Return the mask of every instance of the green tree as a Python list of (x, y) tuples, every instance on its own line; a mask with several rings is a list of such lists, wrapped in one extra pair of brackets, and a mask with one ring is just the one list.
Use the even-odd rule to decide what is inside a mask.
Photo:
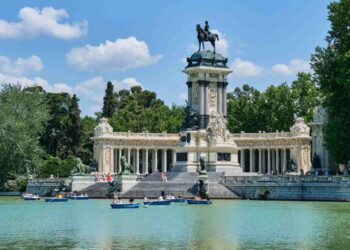
[(296, 107), (296, 116), (304, 118), (306, 122), (311, 122), (312, 120), (314, 110), (317, 105), (319, 105), (319, 91), (316, 86), (315, 82), (314, 82), (310, 73), (304, 73), (302, 72), (297, 74), (297, 80), (293, 81), (291, 87)]
[(72, 99), (69, 94), (65, 93), (45, 93), (45, 101), (47, 105), (49, 113), (49, 119), (45, 127), (45, 130), (43, 134), (40, 139), (41, 144), (47, 153), (54, 156), (65, 157), (67, 156), (67, 128), (69, 113), (69, 107), (72, 101)]
[(78, 155), (81, 159), (84, 164), (91, 165), (93, 160), (93, 141), (89, 138), (93, 137), (94, 129), (96, 127), (97, 123), (96, 119), (93, 118), (88, 116), (85, 116), (85, 117), (81, 119), (81, 127), (82, 131), (80, 147), (79, 150)]
[(266, 132), (273, 132), (277, 130), (282, 131), (288, 131), (294, 122), (294, 118), (296, 113), (296, 108), (293, 94), (290, 87), (285, 83), (280, 84), (282, 85), (274, 86), (269, 86), (265, 91), (263, 95), (264, 103), (261, 109), (260, 114), (264, 116), (266, 120)]
[(71, 103), (68, 110), (67, 132), (67, 144), (68, 154), (78, 155), (77, 154), (80, 145), (82, 133), (81, 129), (80, 118), (80, 110), (78, 104), (79, 100), (75, 94), (74, 94), (72, 98)]
[(324, 99), (322, 104), (325, 108), (328, 116), (328, 120), (324, 127), (325, 143), (333, 160), (338, 163), (347, 163), (350, 159), (350, 68), (350, 34), (349, 30), (350, 24), (350, 0), (341, 0), (338, 2), (332, 2), (328, 7), (329, 13), (328, 18), (331, 24), (331, 28), (326, 39), (329, 45), (325, 48), (317, 47), (311, 58), (311, 63), (315, 73), (315, 78)]
[(105, 94), (103, 101), (102, 116), (105, 117), (110, 118), (114, 114), (116, 107), (116, 98), (114, 94), (113, 89), (114, 88), (112, 82), (108, 81), (106, 89)]
[(263, 95), (259, 91), (248, 85), (243, 85), (242, 89), (237, 87), (232, 93), (228, 93), (228, 129), (233, 133), (239, 133), (240, 131), (251, 132), (256, 132), (260, 130), (266, 130), (266, 118), (262, 114)]
[(62, 159), (58, 157), (50, 156), (48, 158), (40, 168), (39, 175), (39, 177), (43, 178), (47, 178), (51, 176), (52, 175), (60, 177), (66, 177), (70, 176), (71, 170), (78, 164), (77, 160), (74, 156), (70, 155), (66, 159)]
[(18, 176), (36, 173), (39, 165), (41, 165), (44, 152), (40, 146), (38, 139), (44, 130), (44, 126), (48, 119), (48, 113), (45, 101), (45, 97), (43, 92), (35, 91), (23, 91), (19, 85), (12, 85), (4, 84), (0, 93), (0, 153), (0, 188), (7, 179), (13, 179)]

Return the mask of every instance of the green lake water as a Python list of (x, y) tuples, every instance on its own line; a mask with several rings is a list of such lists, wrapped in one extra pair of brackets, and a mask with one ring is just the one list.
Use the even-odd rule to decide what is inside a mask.
[(69, 201), (65, 203), (46, 203), (42, 201), (23, 201), (18, 198), (0, 198), (0, 249), (150, 249), (350, 249), (350, 203), (320, 202), (257, 201), (226, 201), (214, 200), (214, 204), (210, 206), (200, 206), (180, 204), (173, 204), (169, 206), (151, 206), (147, 208), (131, 209), (110, 209), (110, 200)]

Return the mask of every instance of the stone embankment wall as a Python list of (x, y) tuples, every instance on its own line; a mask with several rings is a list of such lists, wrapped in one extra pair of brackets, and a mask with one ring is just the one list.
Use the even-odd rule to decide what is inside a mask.
[(240, 177), (236, 176), (224, 177), (221, 182), (224, 185), (233, 192), (244, 199), (257, 199), (280, 200), (298, 200), (321, 201), (349, 201), (350, 197), (350, 177), (346, 176), (268, 176), (244, 176)]
[(59, 188), (62, 182), (63, 182), (65, 186), (69, 187), (71, 184), (71, 179), (69, 178), (34, 178), (36, 179), (31, 179), (29, 180), (27, 185), (26, 192), (32, 193), (34, 194), (38, 194), (41, 196), (50, 195), (54, 189)]

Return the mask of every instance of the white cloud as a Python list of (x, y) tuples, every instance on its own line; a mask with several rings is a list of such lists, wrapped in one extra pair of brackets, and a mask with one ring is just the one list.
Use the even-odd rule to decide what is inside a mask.
[(228, 51), (229, 43), (227, 39), (226, 40), (226, 35), (222, 33), (218, 30), (216, 29), (214, 29), (210, 32), (213, 33), (218, 34), (220, 40), (216, 41), (216, 50), (217, 52), (222, 54), (225, 57), (229, 56), (228, 55)]
[(53, 90), (51, 91), (56, 93), (60, 93), (64, 92), (67, 93), (71, 95), (73, 94), (72, 88), (66, 84), (64, 83), (57, 83), (53, 85)]
[(252, 62), (247, 60), (243, 60), (239, 58), (235, 59), (231, 66), (231, 67), (233, 71), (233, 76), (240, 77), (254, 77), (262, 75), (263, 71), (263, 67), (255, 64)]
[[(73, 92), (77, 93), (77, 94), (82, 101), (87, 101), (89, 104), (91, 113), (95, 113), (96, 111), (100, 111), (102, 107), (103, 99), (105, 93), (106, 83), (109, 81), (100, 76), (98, 76), (89, 79), (76, 85), (73, 89)], [(122, 89), (129, 89), (134, 86), (140, 86), (144, 89), (141, 83), (140, 83), (134, 78), (126, 78), (120, 81), (118, 80), (111, 80), (114, 86), (114, 91), (118, 91)]]
[(279, 74), (284, 75), (293, 75), (298, 73), (299, 72), (311, 72), (310, 64), (309, 62), (302, 59), (292, 59), (287, 66), (287, 64), (277, 64), (272, 66), (272, 71)]
[(4, 56), (0, 56), (0, 73), (2, 73), (15, 76), (21, 76), (25, 73), (33, 72), (37, 72), (41, 71), (44, 66), (40, 58), (34, 55), (30, 56), (32, 57), (24, 58), (17, 58), (17, 59), (13, 61), (9, 58)]
[(32, 79), (26, 77), (20, 76), (13, 76), (1, 73), (0, 74), (0, 84), (18, 84), (25, 88), (25, 87), (36, 86), (40, 86), (47, 91), (52, 91), (53, 89), (45, 79), (39, 77), (35, 77)]
[(66, 23), (59, 22), (69, 18), (68, 14), (65, 9), (56, 9), (52, 7), (45, 7), (41, 9), (36, 8), (26, 7), (20, 10), (18, 14), (20, 21), (18, 22), (9, 22), (4, 20), (0, 20), (0, 38), (22, 38), (44, 36), (48, 36), (57, 38), (62, 39), (69, 39), (81, 37), (87, 33), (87, 21), (72, 24)]
[(74, 48), (67, 53), (66, 58), (69, 64), (77, 67), (82, 70), (101, 71), (117, 71), (149, 65), (155, 63), (161, 59), (162, 55), (151, 55), (148, 46), (144, 41), (140, 41), (133, 37), (122, 39), (118, 39), (114, 41), (107, 41), (97, 46), (88, 45), (78, 48)]

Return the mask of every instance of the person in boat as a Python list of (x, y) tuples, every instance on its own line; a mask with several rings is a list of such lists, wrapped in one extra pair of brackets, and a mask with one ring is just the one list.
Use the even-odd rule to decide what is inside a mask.
[(144, 198), (144, 201), (148, 201), (148, 197), (146, 195)]
[(174, 200), (175, 198), (175, 197), (172, 193), (170, 196), (170, 199)]
[(124, 203), (121, 199), (120, 197), (116, 198), (115, 198), (112, 203), (115, 204), (123, 204)]
[(158, 199), (159, 201), (163, 201), (163, 196), (162, 195), (158, 197)]
[(134, 200), (133, 198), (130, 198), (129, 201), (130, 204), (133, 204)]

